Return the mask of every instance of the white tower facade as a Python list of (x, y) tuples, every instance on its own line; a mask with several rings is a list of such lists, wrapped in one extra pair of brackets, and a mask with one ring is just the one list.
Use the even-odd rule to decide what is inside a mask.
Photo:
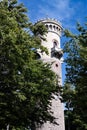
[[(39, 22), (44, 24), (47, 28), (48, 32), (45, 37), (46, 39), (46, 41), (43, 41), (42, 39), (42, 45), (48, 49), (49, 54), (47, 55), (46, 53), (42, 53), (38, 50), (39, 55), (40, 53), (41, 58), (43, 61), (44, 62), (52, 63), (52, 69), (56, 74), (59, 78), (58, 77), (59, 81), (59, 84), (62, 85), (62, 70), (61, 66), (62, 68), (63, 57), (62, 59), (63, 52), (61, 48), (60, 41), (61, 34), (62, 30), (62, 28), (61, 24), (57, 21), (56, 20), (47, 18), (48, 19), (44, 19), (37, 22)], [(48, 122), (44, 124), (41, 128), (38, 128), (38, 130), (65, 130), (64, 123), (64, 115), (63, 104), (61, 102), (60, 95), (58, 96), (54, 95), (55, 98), (52, 101), (52, 107), (53, 115), (56, 119), (56, 122), (60, 125), (55, 125)]]

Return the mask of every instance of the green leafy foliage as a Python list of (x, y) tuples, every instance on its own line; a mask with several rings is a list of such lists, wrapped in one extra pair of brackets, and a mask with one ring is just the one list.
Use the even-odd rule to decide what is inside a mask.
[[(46, 30), (42, 29), (42, 33), (41, 30), (41, 25), (37, 27), (36, 28), (35, 33), (32, 31), (30, 22), (29, 22), (27, 17), (25, 13), (26, 11), (25, 6), (24, 8), (23, 4), (18, 5), (16, 0), (4, 0), (0, 2), (0, 130), (7, 129), (8, 126), (10, 128), (8, 129), (17, 130), (22, 130), (32, 128), (30, 129), (35, 130), (37, 126), (42, 124), (47, 121), (49, 121), (53, 122), (54, 117), (51, 115), (51, 111), (50, 109), (51, 105), (50, 101), (53, 97), (52, 96), (53, 93), (57, 92), (58, 88), (55, 83), (55, 74), (51, 71), (50, 66), (50, 65), (42, 63), (41, 61), (36, 59), (36, 53), (31, 49), (34, 48), (39, 48), (43, 49), (41, 45), (41, 38), (34, 35), (38, 31), (40, 35), (45, 34)], [(31, 30), (33, 35), (32, 34), (28, 32)]]
[[(67, 30), (65, 32), (65, 36), (69, 38), (69, 40), (66, 44), (65, 47), (65, 51), (67, 54), (67, 56), (65, 60), (66, 64), (66, 79), (64, 89), (64, 99), (66, 103), (66, 106), (68, 103), (69, 107), (68, 109), (65, 113), (67, 117), (68, 115), (68, 120), (67, 119), (66, 125), (68, 121), (69, 120), (70, 122), (68, 123), (72, 125), (67, 126), (66, 129), (75, 130), (87, 130), (87, 96), (87, 25), (81, 26), (78, 22), (77, 26), (78, 34), (73, 34)], [(70, 114), (69, 116), (68, 113), (68, 112), (69, 110)], [(73, 85), (73, 89), (71, 89), (72, 87)], [(68, 87), (65, 86), (69, 85), (68, 86)], [(72, 120), (70, 120), (71, 117)], [(69, 101), (71, 102), (68, 102)]]

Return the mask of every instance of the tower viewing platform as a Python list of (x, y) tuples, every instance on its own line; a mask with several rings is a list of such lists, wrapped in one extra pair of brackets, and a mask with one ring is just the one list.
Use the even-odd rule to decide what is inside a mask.
[(39, 23), (37, 22), (41, 23), (39, 22), (44, 23), (44, 24), (47, 28), (49, 32), (50, 31), (57, 33), (60, 37), (63, 29), (61, 23), (55, 19), (51, 18), (44, 18), (46, 19), (42, 19), (36, 22)]

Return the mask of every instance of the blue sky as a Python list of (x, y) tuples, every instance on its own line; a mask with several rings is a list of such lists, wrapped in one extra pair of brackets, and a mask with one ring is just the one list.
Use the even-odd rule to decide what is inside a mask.
[[(61, 23), (64, 29), (65, 28), (66, 28), (75, 33), (76, 31), (76, 23), (79, 22), (82, 24), (86, 21), (87, 13), (87, 0), (17, 0), (21, 3), (22, 2), (28, 10), (28, 16), (31, 22), (35, 23), (37, 20), (42, 19), (47, 17), (52, 18), (54, 18), (61, 22)], [(63, 64), (63, 82), (65, 78), (65, 64)], [(62, 40), (62, 45), (64, 41), (65, 40)]]
[(83, 23), (85, 20), (86, 15), (87, 17), (87, 0), (17, 0), (20, 2), (24, 3), (24, 4), (28, 9), (28, 15), (30, 19), (30, 21), (35, 22), (39, 19), (42, 19), (47, 17), (47, 16), (51, 18), (54, 18), (61, 22), (64, 28), (67, 28), (71, 30), (75, 29), (76, 25), (75, 27), (77, 21), (80, 21), (78, 22)]

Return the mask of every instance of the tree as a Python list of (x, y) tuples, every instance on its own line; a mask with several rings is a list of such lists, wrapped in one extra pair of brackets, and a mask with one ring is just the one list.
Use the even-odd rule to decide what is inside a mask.
[[(35, 35), (34, 32), (38, 31), (38, 35), (42, 34), (41, 30), (39, 30), (39, 26), (38, 24), (34, 26), (29, 22), (27, 17), (25, 13), (26, 10), (23, 4), (18, 5), (16, 0), (4, 0), (0, 2), (0, 129), (2, 130), (7, 128), (8, 127), (13, 130), (21, 130), (26, 128), (27, 129), (32, 128), (30, 129), (35, 130), (37, 126), (42, 124), (47, 121), (49, 121), (53, 122), (54, 118), (51, 114), (50, 108), (51, 106), (50, 100), (53, 98), (51, 94), (57, 92), (58, 89), (55, 82), (55, 74), (51, 71), (50, 66), (50, 65), (42, 63), (41, 61), (36, 59), (36, 54), (33, 48), (40, 48), (44, 50), (46, 49), (41, 47), (41, 36), (40, 38)], [(43, 28), (43, 34), (46, 30), (46, 28), (42, 25), (40, 25)], [(32, 31), (32, 36), (31, 34)]]
[[(68, 41), (65, 46), (65, 51), (67, 54), (67, 59), (66, 57), (65, 61), (67, 65), (66, 66), (66, 78), (64, 92), (64, 99), (66, 102), (70, 100), (70, 108), (72, 108), (71, 113), (72, 121), (70, 122), (74, 125), (74, 129), (79, 130), (87, 130), (87, 108), (87, 93), (86, 95), (87, 89), (87, 24), (86, 24), (83, 26), (81, 26), (78, 22), (77, 26), (78, 34), (73, 34), (67, 30), (65, 30), (65, 35), (68, 39)], [(66, 95), (66, 91), (69, 91), (68, 92), (67, 94), (71, 95), (70, 98), (69, 96), (67, 101)], [(66, 84), (70, 84), (68, 85), (71, 86), (68, 90), (66, 88)], [(73, 85), (72, 93), (70, 93), (70, 89)], [(69, 129), (72, 130), (72, 129), (73, 128)]]

